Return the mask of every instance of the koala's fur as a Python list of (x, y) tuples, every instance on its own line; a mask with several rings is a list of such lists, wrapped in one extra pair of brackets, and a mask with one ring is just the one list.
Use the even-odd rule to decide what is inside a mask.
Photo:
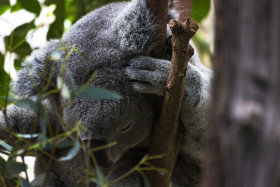
[[(92, 146), (96, 142), (108, 143), (117, 141), (117, 145), (107, 149), (100, 157), (109, 158), (104, 162), (107, 167), (104, 171), (107, 175), (109, 181), (119, 176), (133, 167), (146, 152), (148, 145), (150, 132), (155, 119), (154, 108), (154, 95), (163, 95), (170, 64), (169, 60), (161, 60), (148, 57), (156, 45), (157, 37), (156, 30), (157, 26), (154, 22), (153, 16), (146, 7), (145, 0), (135, 0), (131, 2), (115, 3), (107, 5), (88, 14), (74, 24), (61, 40), (50, 40), (42, 49), (33, 52), (31, 56), (24, 64), (23, 68), (18, 74), (19, 79), (13, 84), (13, 91), (19, 96), (36, 98), (46, 84), (46, 78), (51, 77), (51, 84), (45, 92), (54, 89), (64, 58), (74, 45), (82, 52), (74, 52), (67, 58), (66, 73), (73, 77), (74, 85), (69, 76), (65, 76), (65, 83), (72, 93), (75, 87), (84, 85), (95, 71), (98, 70), (98, 74), (90, 84), (116, 92), (122, 96), (122, 100), (96, 100), (74, 99), (71, 103), (63, 112), (63, 119), (67, 122), (68, 126), (63, 126), (63, 130), (67, 131), (79, 121), (91, 132)], [(210, 91), (211, 72), (201, 64), (196, 51), (188, 67), (186, 89), (188, 96), (184, 98), (180, 114), (180, 118), (186, 129), (183, 145), (175, 167), (172, 180), (174, 186), (195, 186), (199, 181), (191, 178), (187, 182), (188, 174), (185, 170), (190, 162), (198, 162), (202, 159), (203, 143), (203, 133), (206, 121), (206, 106)], [(66, 171), (59, 163), (52, 167), (50, 179), (57, 186), (73, 186), (82, 173), (82, 169), (85, 165), (84, 157), (82, 150), (74, 160), (65, 164), (77, 172), (71, 173), (70, 169)], [(31, 111), (10, 105), (7, 109), (9, 119), (13, 129), (19, 132), (28, 132), (28, 128), (33, 124), (36, 117)], [(133, 174), (111, 186), (143, 186), (142, 176), (134, 172)], [(51, 95), (44, 101), (54, 122), (58, 99), (56, 95)], [(40, 162), (36, 161), (37, 168), (34, 184), (40, 184), (44, 174), (40, 168)], [(50, 60), (51, 54), (66, 46), (68, 51), (59, 50), (62, 60), (58, 61)], [(85, 131), (80, 131), (80, 138), (86, 142), (89, 134)], [(5, 124), (3, 114), (0, 113), (0, 124)], [(66, 103), (67, 99), (63, 99), (62, 103)], [(83, 54), (87, 55), (86, 59)]]

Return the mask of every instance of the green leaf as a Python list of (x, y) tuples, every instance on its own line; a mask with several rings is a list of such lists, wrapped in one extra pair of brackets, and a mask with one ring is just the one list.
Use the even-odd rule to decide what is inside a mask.
[(8, 144), (2, 140), (0, 138), (0, 146), (1, 146), (6, 149), (6, 150), (11, 152), (13, 148), (13, 147)]
[(150, 187), (151, 186), (149, 181), (146, 176), (145, 173), (139, 170), (136, 171), (142, 176), (144, 184), (144, 187)]
[(10, 4), (9, 0), (0, 0), (0, 6), (5, 5), (10, 5)]
[(21, 67), (21, 63), (25, 60), (21, 59), (15, 59), (14, 62), (14, 66), (17, 71), (20, 70), (22, 66)]
[(29, 98), (24, 98), (18, 99), (9, 97), (8, 99), (9, 103), (13, 103), (18, 106), (21, 107), (29, 109), (35, 111), (33, 112), (37, 112), (38, 106), (36, 102)]
[[(26, 37), (28, 32), (32, 29), (35, 28), (34, 21), (34, 19), (32, 22), (26, 23), (15, 28), (12, 33), (4, 38), (5, 40), (6, 50), (18, 53), (22, 56), (26, 56), (27, 52), (31, 52), (31, 49), (29, 45), (26, 41)], [(26, 48), (28, 49), (25, 49)]]
[(3, 54), (1, 52), (0, 54), (0, 71), (3, 70), (4, 70), (4, 61), (5, 59)]
[(191, 17), (198, 22), (200, 22), (205, 18), (206, 18), (209, 12), (210, 8), (210, 0), (195, 0), (193, 1), (192, 2), (192, 12)]
[(65, 161), (70, 160), (74, 157), (76, 156), (80, 149), (80, 145), (78, 141), (76, 141), (74, 147), (69, 150), (66, 156), (59, 158), (59, 161)]
[(10, 1), (8, 0), (0, 0), (0, 7), (5, 6), (10, 6)]
[(40, 135), (38, 134), (20, 134), (16, 133), (16, 136), (22, 138), (27, 139), (31, 139), (36, 138)]
[(21, 172), (26, 170), (27, 168), (28, 167), (24, 164), (20, 162), (17, 162), (13, 159), (9, 159), (8, 162), (7, 162), (5, 167), (9, 174), (12, 175), (17, 175)]
[(46, 116), (45, 112), (46, 112), (45, 106), (44, 108), (42, 104), (40, 104), (40, 109), (39, 120), (40, 130), (41, 128), (41, 133), (42, 135), (46, 135), (47, 133), (47, 127)]
[(65, 82), (63, 83), (60, 76), (58, 76), (57, 79), (57, 87), (60, 91), (61, 89), (61, 94), (64, 98), (69, 99), (70, 97), (70, 93), (68, 88), (65, 83)]
[(63, 141), (56, 145), (56, 148), (59, 149), (65, 149), (70, 147), (73, 146), (73, 141), (72, 140), (67, 138), (68, 139), (64, 139)]
[(98, 183), (99, 186), (105, 186), (106, 182), (106, 179), (98, 166), (99, 165), (95, 165), (94, 167), (96, 175), (96, 176)]
[[(43, 142), (41, 147), (44, 148), (50, 145), (50, 143), (49, 143), (47, 135), (44, 133), (40, 133), (38, 138), (38, 142)], [(37, 147), (38, 148), (36, 144), (35, 147)]]
[(11, 6), (7, 5), (0, 5), (0, 15), (1, 15), (6, 12), (9, 8)]
[(24, 149), (20, 149), (16, 151), (16, 155), (21, 155), (26, 151)]
[(76, 86), (73, 76), (71, 72), (72, 71), (66, 71), (66, 75), (69, 80), (70, 80), (71, 86), (75, 88)]
[(11, 13), (21, 10), (22, 8), (19, 2), (18, 2), (12, 6), (11, 9)]
[(18, 0), (18, 1), (23, 8), (30, 12), (34, 13), (38, 16), (39, 15), (41, 11), (41, 7), (38, 1), (36, 0)]
[(21, 177), (19, 179), (22, 187), (30, 187), (30, 186), (29, 182), (25, 179)]
[(54, 61), (58, 61), (62, 59), (62, 57), (61, 53), (57, 50), (53, 52), (52, 52), (50, 56), (50, 60)]
[(65, 13), (65, 0), (45, 0), (45, 4), (48, 5), (55, 4), (56, 6), (56, 10), (55, 8), (54, 14), (56, 18), (55, 20), (50, 26), (49, 30), (47, 34), (47, 38), (48, 40), (50, 39), (57, 38), (61, 38), (62, 35), (64, 31), (64, 27)]
[(1, 170), (4, 170), (5, 169), (6, 161), (1, 155), (0, 158), (0, 166)]
[[(56, 147), (54, 148), (59, 149), (65, 149), (63, 150), (70, 148), (74, 146), (73, 144), (76, 143), (71, 140), (71, 139), (68, 138), (63, 140), (54, 146)], [(51, 151), (53, 149), (53, 145), (52, 144), (47, 137), (43, 140), (42, 139), (41, 145), (44, 144), (44, 146), (41, 146), (45, 149), (43, 150)], [(40, 144), (33, 144), (31, 149), (38, 148)]]
[(102, 89), (102, 88), (87, 86), (89, 87), (87, 87), (81, 91), (79, 90), (81, 89), (76, 89), (76, 93), (78, 98), (89, 99), (113, 99), (120, 100), (122, 97), (118, 94), (114, 92), (110, 91), (106, 89)]
[(143, 175), (144, 185), (144, 187), (150, 187), (151, 186), (149, 181), (145, 175)]
[(5, 98), (7, 90), (7, 85), (9, 77), (9, 76), (4, 69), (4, 54), (3, 56), (0, 52), (0, 106), (3, 107), (4, 107), (5, 102)]
[[(25, 41), (19, 45), (18, 46), (17, 48), (14, 48), (13, 52), (19, 55), (20, 56), (24, 57), (28, 55), (32, 52), (32, 50), (29, 44)], [(14, 47), (16, 47), (15, 45)]]

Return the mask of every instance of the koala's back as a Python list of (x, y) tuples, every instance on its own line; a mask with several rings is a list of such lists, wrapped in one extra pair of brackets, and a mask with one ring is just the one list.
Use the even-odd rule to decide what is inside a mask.
[(120, 14), (124, 7), (128, 5), (128, 3), (126, 2), (121, 2), (117, 3), (112, 3), (95, 10), (84, 16), (75, 23), (70, 29), (63, 37), (62, 40), (65, 42), (71, 42), (71, 44), (76, 44), (83, 48), (94, 47), (94, 46), (89, 45), (92, 44), (96, 45), (96, 38), (110, 27), (115, 19)]

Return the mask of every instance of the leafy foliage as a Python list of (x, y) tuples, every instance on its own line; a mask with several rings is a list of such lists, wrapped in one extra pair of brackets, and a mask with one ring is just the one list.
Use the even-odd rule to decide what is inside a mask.
[(7, 84), (9, 76), (4, 69), (4, 58), (3, 54), (0, 53), (0, 106), (4, 106), (5, 100), (4, 96), (5, 96), (7, 92), (6, 93), (7, 88)]
[(192, 3), (192, 18), (198, 22), (200, 22), (205, 18), (206, 18), (209, 12), (211, 3), (210, 0), (193, 0)]
[(9, 9), (10, 5), (9, 0), (0, 0), (0, 15), (7, 11)]
[(65, 13), (65, 0), (58, 0), (60, 1), (54, 0), (46, 0), (45, 3), (47, 5), (55, 4), (56, 6), (56, 10), (55, 8), (54, 15), (56, 16), (56, 20), (51, 24), (49, 30), (47, 34), (47, 39), (60, 38), (62, 35), (64, 31), (64, 27)]
[(38, 1), (36, 0), (19, 0), (17, 1), (20, 5), (20, 6), (30, 12), (34, 13), (38, 16), (39, 15), (41, 11), (41, 7)]

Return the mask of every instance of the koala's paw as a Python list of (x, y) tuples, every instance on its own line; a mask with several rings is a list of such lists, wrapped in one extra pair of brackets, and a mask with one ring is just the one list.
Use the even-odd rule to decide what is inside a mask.
[[(126, 68), (125, 73), (132, 81), (133, 88), (137, 91), (141, 93), (155, 94), (163, 97), (164, 93), (167, 79), (170, 67), (170, 61), (166, 60), (157, 59), (149, 57), (141, 56), (136, 57), (130, 60), (130, 65)], [(194, 65), (189, 63), (186, 78), (187, 78), (186, 83), (185, 91), (188, 93), (187, 102), (192, 105), (196, 105), (201, 99), (201, 94), (204, 94), (203, 89), (204, 85), (208, 85), (210, 81), (210, 77), (199, 69)], [(208, 89), (205, 91), (209, 91)]]
[(143, 56), (139, 56), (130, 60), (130, 65), (126, 68), (125, 72), (126, 74), (132, 81), (133, 88), (137, 91), (141, 93), (154, 94), (158, 95), (163, 96), (165, 89), (166, 82), (169, 70), (170, 65), (170, 61), (166, 60), (157, 59), (149, 57)]

